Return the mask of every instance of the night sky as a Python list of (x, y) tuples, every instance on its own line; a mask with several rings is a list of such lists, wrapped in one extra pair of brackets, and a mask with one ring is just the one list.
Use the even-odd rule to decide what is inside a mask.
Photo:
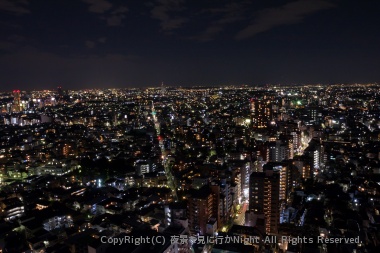
[(159, 86), (163, 82), (168, 86), (244, 84), (251, 85), (280, 84), (380, 82), (380, 0), (306, 0), (284, 1), (250, 0), (246, 1), (202, 0), (158, 0), (152, 1), (128, 0), (0, 0), (0, 90), (24, 89), (53, 89), (59, 85), (66, 89)]

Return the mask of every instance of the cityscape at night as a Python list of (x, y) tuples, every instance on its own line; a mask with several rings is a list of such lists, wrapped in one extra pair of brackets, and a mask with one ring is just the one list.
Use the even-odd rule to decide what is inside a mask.
[[(380, 90), (378, 84), (341, 85), (274, 86), (258, 87), (236, 86), (179, 88), (162, 86), (145, 89), (98, 89), (72, 91), (60, 86), (56, 89), (30, 92), (17, 90), (1, 94), (0, 183), (1, 187), (2, 247), (15, 247), (14, 252), (283, 252), (369, 252), (377, 248), (380, 200), (380, 144)], [(159, 243), (119, 241), (114, 246), (116, 238), (146, 238), (158, 238)]]
[(153, 0), (149, 1), (96, 0), (37, 1), (27, 0), (0, 0), (0, 253), (343, 253), (363, 253), (380, 252), (380, 32), (380, 2), (332, 0), (226, 1)]

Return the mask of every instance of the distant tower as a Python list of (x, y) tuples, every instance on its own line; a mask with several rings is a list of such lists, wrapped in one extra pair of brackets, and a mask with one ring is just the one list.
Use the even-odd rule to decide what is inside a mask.
[(112, 113), (113, 119), (112, 118), (113, 123), (113, 126), (117, 126), (118, 122), (118, 115), (114, 109), (113, 111), (113, 115)]
[(20, 90), (13, 90), (13, 94), (14, 98), (13, 105), (11, 107), (11, 111), (14, 112), (20, 112), (21, 110), (21, 103), (20, 101), (21, 97)]
[(164, 84), (164, 82), (162, 82), (161, 85), (161, 96), (165, 95), (166, 91)]
[(63, 95), (63, 91), (61, 86), (58, 86), (57, 88), (57, 92), (60, 97), (64, 96)]
[(15, 105), (20, 105), (20, 100), (21, 96), (20, 94), (20, 90), (13, 90), (14, 102)]

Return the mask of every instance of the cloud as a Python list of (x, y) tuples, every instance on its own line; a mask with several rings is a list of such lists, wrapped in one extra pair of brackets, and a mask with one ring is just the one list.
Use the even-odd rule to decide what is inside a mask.
[(59, 55), (52, 53), (42, 51), (32, 47), (25, 47), (16, 52), (9, 54), (0, 55), (0, 64), (7, 75), (1, 75), (2, 90), (6, 90), (9, 87), (15, 86), (21, 89), (29, 89), (34, 88), (41, 89), (54, 87), (58, 82), (67, 88), (77, 89), (80, 87), (86, 88), (103, 87), (112, 87), (125, 85), (128, 81), (139, 80), (142, 74), (141, 70), (143, 65), (137, 56), (131, 55), (114, 54), (96, 55)]
[(189, 38), (195, 40), (202, 42), (205, 42), (213, 40), (217, 34), (219, 34), (222, 30), (223, 32), (223, 27), (218, 25), (212, 25), (208, 27), (207, 27), (205, 31), (198, 35), (192, 36)]
[(125, 6), (120, 6), (116, 8), (113, 8), (113, 4), (105, 0), (81, 0), (84, 2), (90, 5), (88, 10), (94, 13), (103, 14), (99, 17), (104, 20), (105, 20), (108, 26), (120, 26), (122, 23), (122, 21), (125, 17), (125, 13), (129, 11), (129, 9)]
[(121, 6), (119, 7), (113, 11), (112, 10), (112, 14), (116, 14), (125, 13), (129, 11), (129, 9), (125, 6)]
[(170, 19), (162, 21), (161, 26), (162, 29), (166, 31), (174, 30), (175, 29), (180, 28), (183, 24), (187, 22), (187, 19), (185, 18), (173, 18), (171, 19)]
[(1, 0), (0, 3), (0, 11), (4, 11), (11, 12), (15, 14), (22, 14), (31, 13), (29, 12), (31, 11), (24, 6), (28, 5), (28, 1), (24, 0)]
[(125, 15), (113, 15), (107, 18), (107, 25), (110, 26), (120, 26), (122, 23), (122, 21), (125, 17)]
[(88, 40), (86, 41), (85, 42), (85, 46), (90, 49), (91, 49), (95, 48), (96, 44), (95, 42)]
[(129, 9), (128, 8), (124, 6), (120, 6), (113, 11), (111, 16), (107, 17), (107, 25), (110, 26), (118, 26), (122, 25), (122, 20), (127, 16), (123, 15), (129, 11)]
[(81, 0), (84, 2), (90, 5), (88, 10), (91, 12), (98, 13), (104, 13), (112, 8), (113, 5), (109, 2), (105, 0)]
[(18, 43), (22, 42), (26, 40), (26, 37), (23, 36), (18, 34), (13, 34), (7, 37), (8, 40), (13, 42)]
[(173, 13), (177, 13), (182, 11), (186, 8), (183, 6), (184, 2), (183, 0), (160, 0), (158, 1), (159, 5), (154, 6), (151, 11), (151, 17), (160, 21), (160, 25), (162, 30), (166, 31), (170, 31), (178, 28), (188, 21), (188, 19), (181, 16), (175, 15), (173, 15)]
[(0, 39), (0, 50), (6, 52), (10, 52), (22, 46), (22, 43), (27, 39), (23, 36), (18, 34), (12, 34), (5, 38)]
[(0, 40), (0, 51), (7, 51), (7, 52), (15, 49), (16, 48), (16, 44), (5, 40)]
[(240, 1), (236, 2), (228, 3), (223, 6), (219, 6), (206, 9), (203, 9), (199, 14), (202, 16), (211, 17), (213, 21), (206, 25), (206, 27), (204, 31), (197, 35), (190, 37), (192, 39), (204, 42), (205, 41), (209, 41), (215, 39), (217, 35), (224, 31), (226, 27), (239, 21), (246, 19), (245, 14), (249, 9), (251, 2), (249, 1)]
[(98, 39), (98, 42), (101, 43), (105, 43), (107, 39), (106, 37), (102, 37)]
[(279, 8), (270, 8), (262, 10), (257, 12), (255, 16), (254, 22), (242, 30), (238, 32), (235, 38), (238, 40), (246, 39), (260, 33), (270, 30), (275, 27), (285, 25), (298, 23), (302, 21), (306, 16), (310, 14), (321, 10), (335, 7), (335, 5), (327, 1), (323, 0), (316, 0), (310, 1), (302, 0), (298, 0), (288, 3), (287, 3)]

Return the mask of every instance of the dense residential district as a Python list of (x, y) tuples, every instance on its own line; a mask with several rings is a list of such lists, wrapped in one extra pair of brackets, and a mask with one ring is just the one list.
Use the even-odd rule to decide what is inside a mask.
[(163, 86), (143, 89), (96, 89), (72, 91), (59, 87), (53, 90), (33, 91), (16, 90), (0, 94), (0, 252), (84, 252), (95, 253), (140, 252), (348, 252), (380, 252), (380, 88), (378, 84), (357, 84), (353, 85), (319, 85), (250, 87), (242, 86), (176, 88)]

